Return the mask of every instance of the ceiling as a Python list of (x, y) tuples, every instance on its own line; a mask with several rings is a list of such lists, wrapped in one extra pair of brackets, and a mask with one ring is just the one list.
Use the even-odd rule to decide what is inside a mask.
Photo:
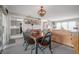
[[(45, 16), (41, 18), (45, 19), (56, 20), (60, 20), (64, 19), (73, 18), (79, 17), (79, 6), (77, 5), (44, 5), (44, 7), (47, 12)], [(18, 14), (28, 16), (36, 17), (40, 17), (37, 13), (40, 8), (40, 5), (7, 5), (7, 7), (9, 11), (9, 12)]]

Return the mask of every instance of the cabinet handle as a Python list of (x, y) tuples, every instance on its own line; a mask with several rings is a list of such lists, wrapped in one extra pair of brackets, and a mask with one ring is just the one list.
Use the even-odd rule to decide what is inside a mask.
[(72, 38), (71, 39), (72, 41)]

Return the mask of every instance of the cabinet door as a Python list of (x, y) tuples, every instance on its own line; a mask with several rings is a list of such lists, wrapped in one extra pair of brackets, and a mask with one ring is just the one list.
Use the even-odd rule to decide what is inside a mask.
[(65, 44), (69, 46), (73, 47), (72, 40), (72, 38), (70, 37), (65, 39)]
[(75, 53), (79, 53), (79, 36), (78, 38), (79, 34), (79, 33), (73, 33), (73, 41), (74, 49)]
[(73, 47), (72, 40), (72, 33), (68, 32), (65, 33), (67, 34), (65, 34), (63, 43), (69, 46)]

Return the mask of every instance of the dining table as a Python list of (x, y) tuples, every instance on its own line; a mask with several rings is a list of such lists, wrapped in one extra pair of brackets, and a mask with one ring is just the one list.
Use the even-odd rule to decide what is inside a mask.
[(42, 33), (38, 33), (34, 31), (35, 32), (32, 32), (30, 36), (33, 40), (34, 38), (35, 44), (35, 49), (36, 49), (35, 53), (38, 54), (38, 50), (39, 46), (38, 42), (37, 42), (39, 38), (43, 38), (44, 36), (44, 34)]

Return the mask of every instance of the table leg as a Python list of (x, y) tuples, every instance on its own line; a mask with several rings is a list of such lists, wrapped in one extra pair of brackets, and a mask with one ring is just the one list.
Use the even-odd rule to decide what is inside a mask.
[(36, 44), (36, 54), (38, 54), (38, 44)]
[(52, 55), (52, 52), (53, 54), (51, 47), (51, 41), (50, 39), (49, 49)]
[(34, 38), (36, 50), (35, 53), (38, 54), (38, 44), (36, 38)]

